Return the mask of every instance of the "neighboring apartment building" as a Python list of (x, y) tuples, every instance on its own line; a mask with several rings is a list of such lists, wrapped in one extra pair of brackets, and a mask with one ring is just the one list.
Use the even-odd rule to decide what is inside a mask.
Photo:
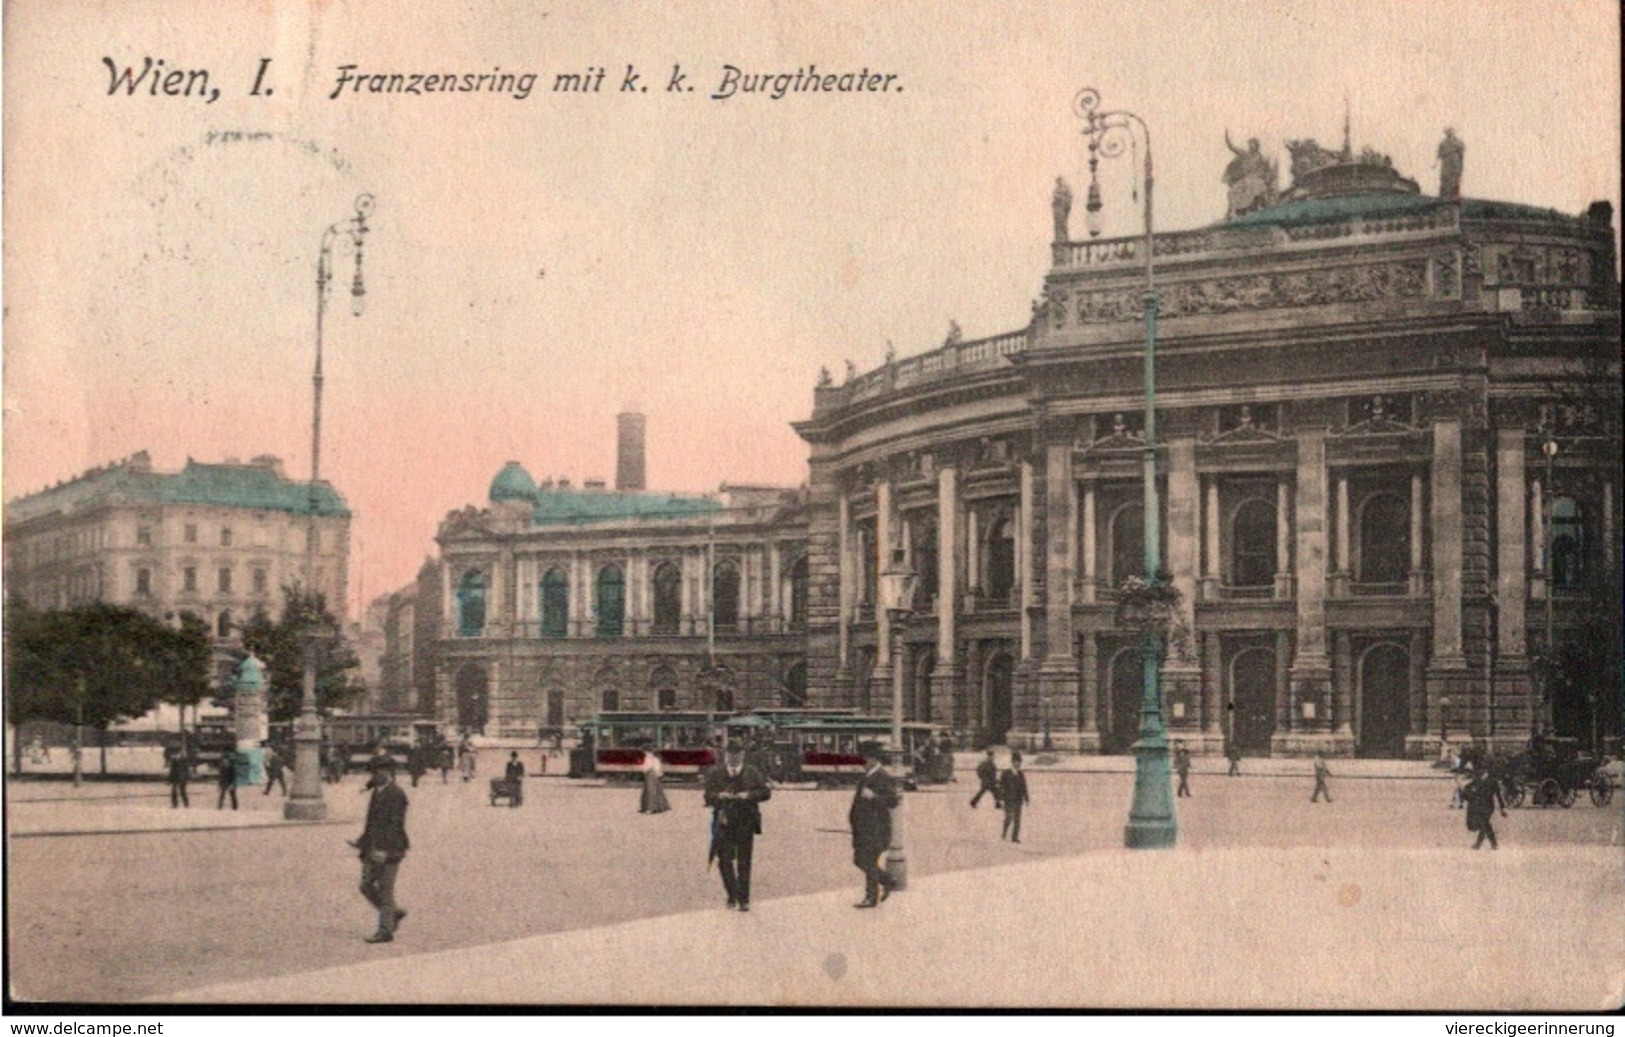
[(316, 536), (314, 586), (324, 592), (331, 609), (342, 615), (346, 599), (351, 514), (341, 496), (325, 481), (316, 486), (314, 531), (309, 520), (312, 498), (309, 483), (287, 479), (276, 457), (211, 464), (190, 460), (179, 473), (155, 472), (145, 450), (119, 462), (91, 470), (42, 491), (7, 502), (4, 517), (5, 592), (39, 608), (62, 608), (96, 600), (137, 608), (163, 620), (189, 612), (205, 620), (215, 636), (217, 684), (229, 677), (232, 650), (239, 642), (235, 625), (258, 611), (280, 614), (283, 586), (307, 583), (307, 536)]
[[(1157, 467), (1163, 563), (1181, 597), (1174, 649), (1163, 665), (1162, 692), (1170, 736), (1211, 752), (1232, 741), (1246, 753), (1432, 754), (1446, 732), (1516, 746), (1537, 729), (1581, 739), (1620, 733), (1618, 577), (1620, 292), (1609, 204), (1601, 201), (1579, 215), (1459, 196), (1459, 151), (1438, 197), (1425, 195), (1380, 155), (1293, 141), (1292, 186), (1277, 194), (1273, 168), (1230, 170), (1232, 216), (1210, 227), (1155, 235)], [(960, 340), (836, 384), (822, 376), (811, 416), (795, 426), (810, 446), (808, 671), (815, 703), (885, 708), (895, 666), (903, 667), (907, 714), (974, 732), (981, 741), (1125, 752), (1139, 730), (1141, 667), (1137, 635), (1116, 617), (1117, 588), (1144, 568), (1143, 424), (1147, 273), (1144, 237), (1073, 241), (1067, 231), (1071, 191), (1057, 185), (1052, 266), (1027, 326), (989, 339)], [(921, 577), (898, 657), (876, 578), (898, 548)], [(1552, 644), (1588, 672), (1554, 680), (1538, 664)]]

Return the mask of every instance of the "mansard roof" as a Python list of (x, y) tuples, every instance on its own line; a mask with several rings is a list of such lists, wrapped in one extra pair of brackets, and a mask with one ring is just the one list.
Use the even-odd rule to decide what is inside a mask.
[(204, 463), (190, 459), (179, 473), (153, 472), (147, 463), (125, 463), (91, 470), (78, 477), (8, 504), (5, 512), (8, 525), (50, 514), (106, 504), (188, 504), (309, 514), (313, 501), (316, 515), (326, 517), (351, 517), (344, 498), (327, 481), (319, 481), (313, 495), (309, 483), (290, 480), (281, 475), (272, 458), (266, 463)]
[(629, 519), (686, 518), (722, 511), (722, 504), (713, 498), (639, 492), (634, 493), (594, 490), (575, 490), (544, 488), (536, 492), (532, 523), (539, 526), (558, 525), (580, 525)]

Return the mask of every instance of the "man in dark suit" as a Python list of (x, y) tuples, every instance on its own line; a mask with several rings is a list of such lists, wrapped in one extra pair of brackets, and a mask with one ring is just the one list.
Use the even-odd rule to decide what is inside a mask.
[(516, 808), (522, 805), (522, 789), (526, 771), (523, 763), (520, 759), (517, 751), (511, 751), (509, 760), (505, 768), (505, 778), (511, 791), (510, 802), (510, 807)]
[(984, 759), (977, 764), (976, 771), (980, 787), (969, 803), (975, 809), (983, 795), (992, 793), (996, 809), (1002, 806), (1001, 795), (998, 786), (998, 770), (994, 756), (994, 749), (988, 748)]
[(1030, 802), (1026, 778), (1021, 769), (1022, 757), (1020, 751), (1011, 753), (1011, 768), (1003, 773), (1000, 780), (1000, 792), (1005, 812), (1001, 838), (1010, 838), (1012, 842), (1019, 843), (1022, 809)]
[(865, 875), (865, 898), (854, 906), (860, 908), (873, 908), (890, 895), (895, 883), (880, 864), (880, 859), (889, 847), (892, 829), (891, 812), (900, 802), (895, 780), (882, 768), (883, 749), (877, 742), (864, 745), (866, 768), (858, 783), (849, 812), (855, 864)]
[(406, 793), (395, 783), (394, 763), (386, 757), (374, 763), (372, 777), (367, 786), (371, 793), (364, 831), (351, 845), (359, 850), (362, 867), (360, 890), (365, 898), (378, 910), (378, 930), (365, 940), (369, 943), (391, 942), (395, 931), (408, 912), (395, 903), (394, 889), (399, 867), (409, 847), (405, 824), (408, 801)]
[(723, 764), (708, 771), (705, 778), (704, 802), (713, 809), (710, 856), (717, 860), (727, 896), (727, 906), (744, 912), (749, 910), (754, 835), (761, 833), (760, 803), (770, 798), (771, 792), (761, 770), (745, 763), (744, 744), (732, 740), (725, 750)]

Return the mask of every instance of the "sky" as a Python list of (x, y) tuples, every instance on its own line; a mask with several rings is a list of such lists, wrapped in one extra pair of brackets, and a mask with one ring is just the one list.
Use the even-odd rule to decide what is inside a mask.
[[(646, 413), (650, 488), (713, 492), (722, 482), (800, 485), (808, 453), (789, 423), (809, 416), (818, 371), (879, 366), (890, 343), (904, 357), (940, 346), (952, 319), (969, 339), (1023, 328), (1048, 266), (1053, 178), (1064, 175), (1083, 198), (1086, 155), (1072, 99), (1087, 85), (1152, 131), (1157, 228), (1179, 231), (1223, 217), (1226, 140), (1255, 137), (1286, 173), (1289, 138), (1340, 145), (1346, 112), (1355, 148), (1372, 146), (1433, 194), (1439, 177), (1434, 153), (1447, 125), (1466, 142), (1463, 194), (1579, 212), (1600, 198), (1620, 209), (1620, 30), (1614, 1), (1344, 0), (813, 3), (707, 2), (362, 3), (357, 0), (8, 0), (4, 26), (4, 495), (7, 500), (144, 449), (159, 469), (274, 453), (298, 479), (310, 473), (317, 256), (326, 228), (349, 218), (361, 192), (377, 200), (365, 251), (365, 313), (349, 313), (353, 255), (341, 238), (325, 325), (321, 469), (353, 507), (351, 607), (411, 581), (447, 511), (485, 502), (490, 479), (510, 459), (541, 478), (614, 479), (616, 413)], [(536, 74), (531, 92), (334, 93), (343, 64), (359, 75)], [(886, 92), (715, 95), (730, 64), (745, 74), (866, 71), (895, 77)], [(1101, 164), (1106, 236), (1141, 232), (1128, 157)], [(215, 100), (114, 86), (112, 66), (205, 72)], [(556, 76), (606, 69), (599, 92), (555, 91)]]

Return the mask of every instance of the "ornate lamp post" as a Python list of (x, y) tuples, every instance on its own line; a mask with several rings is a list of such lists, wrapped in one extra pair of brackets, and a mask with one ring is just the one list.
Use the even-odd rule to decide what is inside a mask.
[[(342, 236), (350, 240), (355, 256), (355, 269), (350, 291), (353, 315), (360, 316), (365, 295), (362, 260), (367, 221), (374, 209), (374, 200), (368, 193), (357, 197), (354, 217), (331, 224), (322, 234), (317, 267), (316, 346), (313, 383), (312, 462), (307, 505), (307, 528), (305, 588), (311, 612), (315, 607), (321, 412), (323, 380), (322, 366), (325, 307), (332, 278), (332, 248)], [(295, 757), (293, 786), (285, 805), (285, 820), (322, 820), (326, 815), (320, 772), (321, 729), (317, 708), (317, 641), (323, 633), (315, 628), (314, 616), (308, 616), (305, 636), (300, 714), (294, 728)]]
[(886, 858), (886, 871), (899, 890), (907, 888), (907, 867), (904, 846), (904, 815), (902, 797), (902, 779), (908, 758), (903, 739), (903, 707), (904, 677), (902, 623), (911, 613), (917, 574), (908, 566), (902, 549), (893, 549), (891, 565), (879, 575), (881, 601), (889, 616), (893, 641), (892, 648), (893, 684), (892, 693), (891, 756), (899, 786), (899, 804), (891, 811), (891, 841)]
[[(1086, 122), (1083, 133), (1088, 142), (1090, 177), (1086, 206), (1086, 227), (1093, 238), (1101, 233), (1101, 196), (1095, 175), (1098, 157), (1118, 157), (1126, 148), (1143, 146), (1145, 305), (1146, 348), (1144, 358), (1145, 405), (1144, 422), (1144, 557), (1147, 584), (1155, 584), (1160, 566), (1159, 500), (1156, 479), (1155, 395), (1155, 351), (1158, 298), (1154, 283), (1153, 168), (1149, 130), (1143, 119), (1129, 111), (1101, 111), (1099, 92), (1087, 87), (1075, 97), (1074, 112)], [(1143, 695), (1140, 734), (1132, 748), (1136, 758), (1134, 799), (1125, 833), (1125, 844), (1130, 848), (1172, 847), (1178, 836), (1171, 795), (1167, 737), (1162, 717), (1160, 691), (1160, 665), (1164, 636), (1149, 625), (1142, 635)]]

